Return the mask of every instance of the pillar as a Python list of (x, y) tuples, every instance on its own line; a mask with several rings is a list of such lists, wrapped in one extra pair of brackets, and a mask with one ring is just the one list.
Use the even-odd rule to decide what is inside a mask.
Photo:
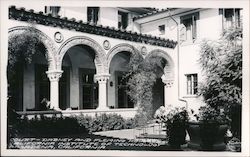
[(107, 110), (109, 109), (107, 105), (107, 82), (110, 76), (109, 74), (104, 74), (100, 75), (99, 74), (95, 75), (95, 80), (98, 82), (99, 86), (99, 92), (98, 105), (97, 110)]
[(171, 104), (172, 105), (176, 105), (174, 104), (175, 102), (175, 94), (173, 86), (174, 80), (170, 78), (167, 78), (164, 74), (162, 77), (162, 81), (164, 84), (164, 100), (165, 104), (164, 105), (166, 106)]
[(54, 108), (54, 110), (60, 110), (59, 105), (59, 80), (61, 76), (63, 71), (59, 70), (55, 70), (51, 71), (47, 71), (46, 73), (50, 81), (50, 102), (51, 108)]

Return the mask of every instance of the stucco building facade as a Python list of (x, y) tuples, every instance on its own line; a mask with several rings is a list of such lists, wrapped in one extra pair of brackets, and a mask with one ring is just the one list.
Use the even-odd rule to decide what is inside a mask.
[(128, 71), (128, 63), (132, 53), (139, 53), (143, 58), (148, 59), (154, 56), (160, 56), (165, 62), (164, 71), (159, 73), (154, 89), (153, 104), (154, 111), (161, 106), (169, 104), (178, 105), (185, 105), (196, 110), (203, 103), (201, 98), (197, 96), (197, 91), (203, 75), (200, 67), (198, 63), (199, 53), (199, 44), (204, 39), (219, 39), (220, 35), (224, 29), (233, 25), (240, 25), (242, 16), (241, 9), (225, 9), (215, 8), (211, 9), (189, 8), (185, 8), (165, 9), (161, 10), (150, 8), (125, 8), (103, 7), (73, 7), (37, 6), (37, 8), (19, 8), (12, 5), (9, 9), (9, 37), (21, 33), (30, 28), (34, 30), (40, 38), (43, 46), (35, 54), (32, 59), (32, 63), (27, 67), (23, 67), (23, 76), (21, 79), (22, 88), (18, 89), (18, 104), (16, 104), (16, 109), (24, 113), (37, 113), (41, 112), (40, 102), (45, 98), (49, 100), (53, 108), (65, 114), (80, 114), (80, 113), (92, 115), (96, 113), (118, 113), (125, 117), (133, 117), (137, 109), (126, 93), (126, 81), (122, 79), (124, 74)]

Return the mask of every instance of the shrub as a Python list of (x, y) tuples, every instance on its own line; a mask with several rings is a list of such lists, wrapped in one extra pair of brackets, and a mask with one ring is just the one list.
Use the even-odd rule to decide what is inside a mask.
[(82, 126), (83, 126), (90, 132), (106, 131), (113, 130), (128, 129), (133, 128), (135, 127), (135, 123), (133, 119), (125, 119), (121, 116), (117, 114), (105, 114), (97, 115), (96, 113), (95, 117), (85, 116), (83, 115), (77, 116), (78, 123)]
[(20, 119), (15, 123), (14, 128), (17, 132), (17, 136), (34, 137), (32, 136), (38, 137), (42, 137), (59, 136), (77, 134), (83, 133), (87, 131), (84, 126), (79, 125), (78, 120), (74, 117), (54, 117), (56, 116), (51, 117), (47, 117), (41, 116), (41, 118), (36, 117), (29, 120), (27, 117)]

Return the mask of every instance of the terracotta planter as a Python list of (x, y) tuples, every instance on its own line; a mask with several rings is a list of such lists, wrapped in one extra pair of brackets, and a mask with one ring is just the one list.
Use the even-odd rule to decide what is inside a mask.
[(192, 149), (199, 150), (225, 150), (226, 146), (226, 145), (224, 142), (224, 137), (228, 128), (229, 127), (225, 124), (207, 123), (203, 123), (189, 122), (187, 126), (187, 130), (190, 137), (190, 142), (188, 143), (188, 147)]
[(184, 144), (186, 141), (185, 142), (186, 132), (186, 126), (184, 122), (176, 122), (178, 123), (173, 123), (169, 130), (168, 134), (169, 142), (168, 142), (171, 148), (176, 149), (180, 149), (180, 145)]

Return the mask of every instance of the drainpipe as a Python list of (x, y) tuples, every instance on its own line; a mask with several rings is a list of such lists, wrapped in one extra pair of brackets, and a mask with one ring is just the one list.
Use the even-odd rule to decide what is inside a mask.
[(178, 92), (178, 100), (186, 103), (186, 110), (188, 107), (188, 102), (182, 98), (180, 96), (180, 74), (179, 70), (180, 72), (179, 59), (179, 46), (180, 42), (179, 35), (179, 23), (172, 17), (170, 9), (168, 9), (169, 15), (169, 16), (175, 23), (177, 27), (177, 72), (178, 76), (177, 80)]

